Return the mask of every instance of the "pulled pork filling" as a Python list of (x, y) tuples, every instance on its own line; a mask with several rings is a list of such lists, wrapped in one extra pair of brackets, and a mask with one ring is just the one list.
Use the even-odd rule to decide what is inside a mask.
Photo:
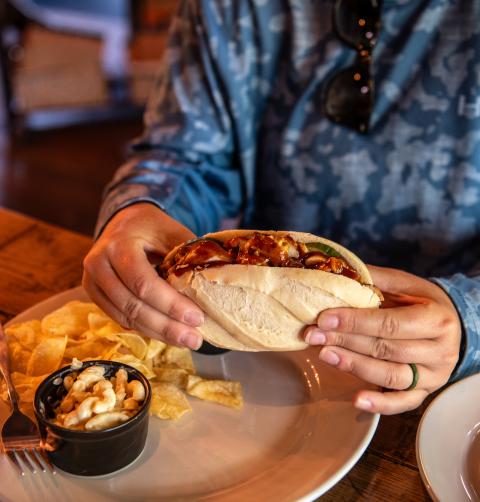
[(189, 270), (201, 270), (209, 267), (229, 264), (252, 265), (314, 269), (342, 275), (360, 282), (360, 277), (357, 271), (335, 250), (329, 246), (319, 242), (305, 243), (297, 242), (289, 235), (274, 235), (255, 232), (250, 236), (235, 237), (225, 242), (220, 241), (210, 238), (202, 238), (188, 242), (179, 248), (177, 252), (161, 265), (161, 275), (166, 278), (171, 272), (178, 276)]

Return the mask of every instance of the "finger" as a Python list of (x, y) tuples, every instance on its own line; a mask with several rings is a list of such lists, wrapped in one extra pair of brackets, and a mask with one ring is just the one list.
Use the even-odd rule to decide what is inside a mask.
[[(338, 347), (325, 347), (320, 350), (319, 356), (320, 360), (338, 368), (342, 371), (352, 374), (365, 381), (388, 389), (399, 390), (404, 390), (411, 385), (413, 378), (412, 369), (408, 364), (389, 362), (376, 359)], [(419, 375), (419, 380), (424, 386), (429, 381), (430, 371), (419, 365), (417, 367)]]
[(170, 345), (173, 345), (181, 347), (186, 347), (193, 350), (198, 350), (203, 343), (203, 339), (199, 333), (183, 324), (165, 317), (163, 322), (155, 326), (138, 323), (137, 328), (141, 333), (151, 338), (156, 338), (161, 340)]
[[(135, 328), (143, 334), (152, 338), (159, 339), (169, 344), (187, 347), (196, 351), (202, 345), (202, 338), (196, 331), (181, 323), (171, 320), (165, 316), (159, 315), (154, 322), (147, 325), (141, 321), (135, 323)], [(125, 322), (125, 315), (116, 306), (99, 286), (92, 282), (88, 277), (84, 277), (83, 285), (92, 301), (93, 301), (112, 318), (122, 326)]]
[[(165, 315), (174, 319), (182, 316), (176, 315), (172, 308), (164, 314), (149, 305), (133, 295), (131, 291), (122, 283), (115, 272), (111, 267), (109, 263), (105, 261), (103, 266), (97, 267), (97, 271), (95, 277), (95, 282), (100, 289), (107, 295), (110, 300), (124, 316), (124, 326), (132, 328), (136, 327), (141, 324), (151, 329), (154, 325), (158, 325), (164, 322)], [(168, 291), (173, 290), (171, 295), (179, 297), (177, 301), (173, 300), (173, 305), (175, 306), (181, 303), (185, 297), (173, 289), (168, 284), (163, 283)], [(194, 322), (190, 322), (190, 325), (194, 326)]]
[(426, 296), (435, 299), (441, 303), (445, 303), (445, 293), (442, 288), (433, 282), (401, 270), (383, 267), (378, 267), (369, 265), (368, 268), (371, 274), (374, 284), (384, 293), (388, 304), (390, 298), (395, 297), (401, 303), (410, 302), (424, 298)]
[(98, 305), (102, 310), (122, 327), (127, 327), (124, 324), (125, 317), (123, 313), (118, 309), (115, 306), (106, 295), (93, 281), (90, 276), (84, 273), (82, 281), (82, 285), (89, 297), (91, 301)]
[(353, 397), (353, 403), (356, 408), (373, 413), (379, 413), (385, 415), (390, 415), (404, 412), (412, 410), (420, 406), (428, 395), (427, 390), (418, 389), (414, 389), (409, 391), (381, 392), (361, 390)]
[[(397, 292), (401, 292), (405, 290), (406, 283), (411, 284), (410, 274), (399, 269), (395, 269), (387, 267), (368, 265), (368, 269), (372, 278), (374, 284), (383, 291), (384, 290), (392, 293)], [(398, 274), (402, 274), (400, 279)]]
[(204, 321), (204, 314), (195, 303), (185, 296), (180, 294), (164, 280), (160, 278), (142, 251), (126, 248), (120, 254), (114, 253), (110, 258), (111, 266), (123, 284), (131, 291), (134, 296), (155, 309), (178, 321), (194, 326), (201, 326)]
[(390, 293), (383, 290), (383, 300), (380, 308), (393, 308), (402, 306), (406, 306), (415, 304), (419, 304), (425, 303), (425, 298), (403, 294), (395, 293)]
[(204, 321), (204, 315), (202, 311), (195, 303), (185, 296), (179, 293), (165, 281), (160, 278), (148, 260), (144, 252), (127, 248), (109, 253), (109, 257), (94, 257), (90, 260), (85, 260), (84, 267), (86, 271), (107, 294), (121, 311), (126, 313), (127, 318), (135, 318), (147, 304), (154, 310), (162, 313), (173, 319), (195, 327), (202, 325)]
[(323, 332), (332, 331), (393, 339), (412, 339), (435, 338), (441, 335), (445, 329), (442, 323), (444, 318), (439, 306), (433, 302), (427, 301), (423, 304), (410, 305), (403, 307), (384, 309), (369, 309), (344, 308), (328, 309), (321, 312), (317, 320), (317, 326)]
[(412, 361), (428, 366), (434, 360), (438, 360), (442, 355), (441, 349), (438, 343), (434, 340), (427, 339), (417, 340), (391, 340), (382, 338), (363, 335), (339, 333), (340, 332), (323, 332), (319, 331), (314, 327), (308, 327), (305, 333), (305, 340), (311, 345), (334, 346), (342, 347), (351, 351), (378, 359), (402, 363), (409, 363)]

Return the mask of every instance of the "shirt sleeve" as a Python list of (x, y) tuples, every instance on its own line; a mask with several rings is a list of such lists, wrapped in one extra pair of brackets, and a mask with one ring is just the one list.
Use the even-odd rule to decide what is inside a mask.
[(199, 235), (218, 229), (223, 219), (235, 217), (241, 212), (244, 198), (243, 178), (235, 158), (235, 142), (233, 131), (232, 104), (226, 92), (213, 54), (212, 43), (215, 26), (209, 20), (208, 3), (203, 2), (203, 8), (197, 1), (183, 0), (172, 22), (168, 42), (159, 76), (150, 98), (145, 115), (145, 134), (133, 144), (131, 159), (118, 170), (110, 184), (106, 187), (95, 233), (99, 235), (108, 221), (121, 209), (138, 202), (149, 202), (160, 208)]
[(459, 273), (447, 278), (436, 278), (432, 280), (443, 288), (450, 297), (456, 307), (460, 317), (462, 324), (463, 331), (462, 336), (463, 352), (455, 369), (450, 378), (450, 382), (456, 381), (473, 374), (480, 372), (480, 276), (470, 276)]

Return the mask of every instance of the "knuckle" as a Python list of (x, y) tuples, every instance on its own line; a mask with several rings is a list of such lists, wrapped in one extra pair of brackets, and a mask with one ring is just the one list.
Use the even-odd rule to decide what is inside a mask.
[(183, 315), (183, 311), (181, 303), (173, 299), (171, 300), (170, 300), (166, 308), (166, 312), (165, 312), (168, 317), (171, 318), (178, 320), (182, 319)]
[(176, 333), (173, 323), (169, 322), (166, 322), (158, 331), (159, 335), (163, 341), (169, 344), (179, 345), (178, 344), (178, 338), (179, 338)]
[(457, 364), (460, 358), (459, 351), (452, 351), (447, 359), (450, 364), (449, 364), (453, 371), (453, 369)]
[(82, 262), (84, 273), (86, 273), (92, 275), (96, 267), (96, 256), (91, 253), (89, 253), (83, 260), (83, 264)]
[(116, 258), (121, 256), (122, 254), (121, 246), (117, 240), (111, 239), (108, 243), (108, 244), (105, 248), (106, 254), (111, 258)]
[(380, 334), (385, 335), (391, 337), (398, 333), (399, 329), (399, 324), (398, 320), (394, 317), (390, 315), (385, 315), (380, 325)]
[(454, 349), (451, 347), (444, 347), (441, 356), (443, 362), (449, 366), (454, 367), (458, 361), (459, 357), (459, 351)]
[(348, 359), (343, 360), (341, 366), (342, 371), (346, 372), (347, 373), (355, 374), (355, 370), (356, 370), (354, 361), (352, 358), (348, 358)]
[(374, 339), (371, 351), (371, 356), (377, 359), (386, 360), (391, 359), (392, 355), (392, 349), (391, 344), (387, 341), (381, 338), (376, 338), (378, 339)]
[(132, 290), (135, 295), (142, 300), (147, 296), (149, 289), (149, 281), (145, 277), (140, 275), (135, 278), (132, 285)]
[(355, 316), (342, 314), (344, 315), (339, 315), (339, 330), (349, 333), (355, 333), (356, 331), (357, 324)]
[(449, 313), (447, 315), (441, 316), (437, 322), (437, 328), (440, 332), (440, 334), (450, 333), (450, 332), (454, 331), (456, 324), (456, 320), (453, 315), (454, 314)]
[(393, 365), (388, 365), (385, 375), (384, 382), (384, 387), (392, 389), (401, 389), (405, 386), (400, 383), (400, 380), (398, 372), (396, 368), (397, 367), (391, 366)]
[(133, 329), (139, 316), (141, 309), (141, 302), (134, 298), (132, 298), (127, 301), (122, 310), (123, 316), (123, 325), (129, 329)]
[(336, 346), (345, 347), (346, 343), (346, 337), (343, 333), (339, 332), (341, 333), (327, 333), (326, 335), (327, 343), (329, 343)]

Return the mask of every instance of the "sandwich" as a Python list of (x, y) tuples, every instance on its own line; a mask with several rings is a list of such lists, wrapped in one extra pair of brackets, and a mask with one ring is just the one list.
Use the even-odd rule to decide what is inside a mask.
[(166, 256), (160, 268), (160, 275), (176, 289), (190, 298), (202, 308), (206, 315), (205, 323), (198, 330), (207, 342), (221, 348), (244, 351), (286, 351), (301, 350), (308, 347), (301, 335), (306, 325), (314, 324), (320, 312), (329, 308), (341, 307), (378, 308), (383, 300), (381, 293), (373, 284), (371, 276), (366, 266), (355, 254), (335, 242), (308, 233), (278, 231), (228, 230), (209, 234), (174, 247)]

